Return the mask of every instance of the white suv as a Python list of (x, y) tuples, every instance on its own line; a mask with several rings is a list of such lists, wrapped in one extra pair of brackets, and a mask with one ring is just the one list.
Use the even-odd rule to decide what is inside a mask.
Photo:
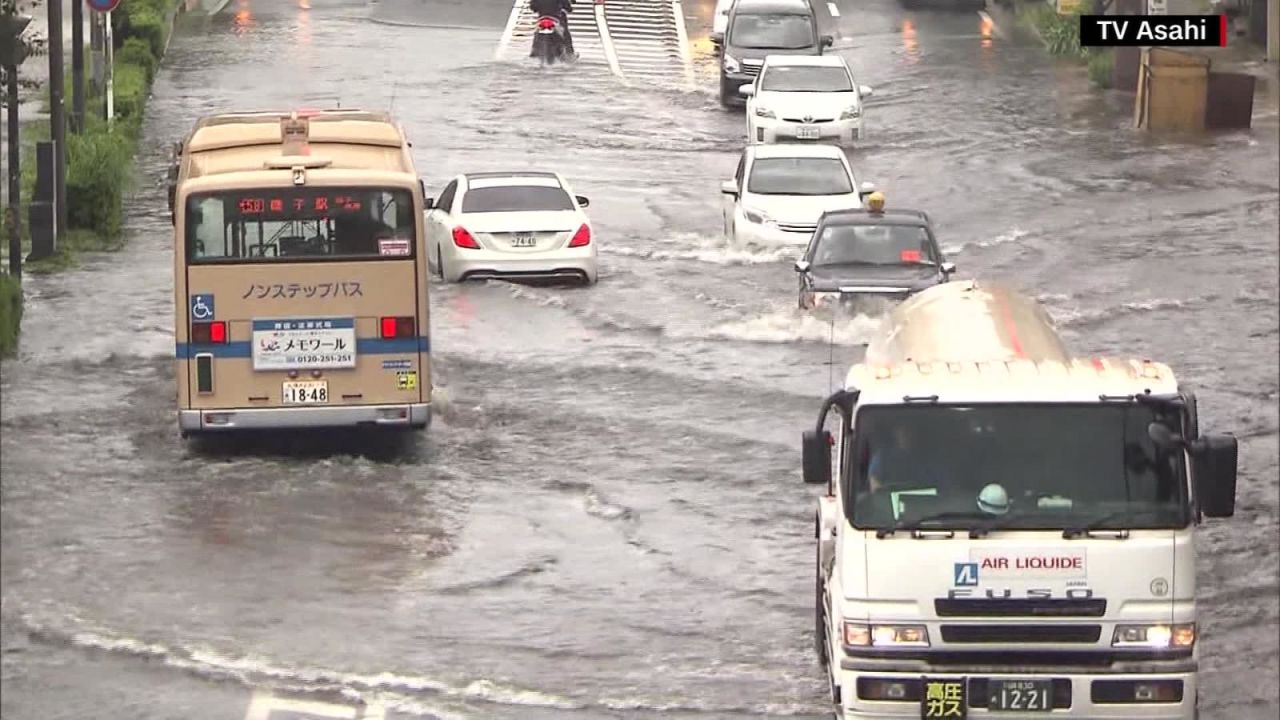
[(859, 182), (842, 148), (828, 144), (780, 143), (748, 146), (743, 151), (734, 179), (722, 184), (724, 225), (726, 237), (735, 244), (772, 246), (785, 245), (803, 246), (808, 243), (823, 213), (834, 210), (862, 208), (862, 197), (875, 191), (876, 187), (870, 182)]

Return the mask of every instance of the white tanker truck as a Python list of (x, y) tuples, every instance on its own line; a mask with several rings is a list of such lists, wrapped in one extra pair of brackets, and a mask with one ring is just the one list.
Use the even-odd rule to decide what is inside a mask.
[(843, 386), (823, 403), (816, 428), (803, 434), (803, 480), (825, 488), (817, 510), (815, 580), (816, 650), (828, 673), (838, 718), (1194, 718), (1197, 714), (1197, 643), (1194, 530), (1203, 517), (1233, 516), (1238, 443), (1232, 435), (1199, 435), (1194, 394), (1181, 390), (1169, 366), (1148, 359), (1072, 358), (1036, 302), (998, 285), (970, 281), (942, 284), (911, 297), (890, 314)]

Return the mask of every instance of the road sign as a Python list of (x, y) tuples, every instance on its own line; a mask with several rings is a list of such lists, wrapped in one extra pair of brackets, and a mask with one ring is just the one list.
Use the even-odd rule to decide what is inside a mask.
[(119, 5), (121, 0), (84, 0), (89, 8), (98, 12), (113, 12)]

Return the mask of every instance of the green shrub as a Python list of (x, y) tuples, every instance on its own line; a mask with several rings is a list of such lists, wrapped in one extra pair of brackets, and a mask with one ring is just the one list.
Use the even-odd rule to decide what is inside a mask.
[(153, 78), (159, 63), (157, 56), (152, 53), (149, 43), (137, 37), (129, 37), (124, 43), (122, 48), (115, 54), (114, 59), (116, 63), (133, 65), (144, 68), (148, 82)]
[(1026, 10), (1027, 17), (1050, 53), (1056, 56), (1069, 56), (1084, 59), (1088, 50), (1080, 46), (1079, 35), (1080, 18), (1083, 8), (1067, 15), (1060, 15), (1054, 6), (1046, 3), (1035, 6)]
[(133, 147), (130, 135), (118, 128), (111, 130), (101, 126), (90, 129), (81, 135), (68, 134), (68, 159), (66, 184), (68, 220), (69, 227), (88, 229), (104, 237), (114, 237), (119, 234), (122, 224), (122, 210), (123, 188)]
[(1096, 49), (1089, 54), (1088, 65), (1088, 74), (1091, 80), (1096, 86), (1106, 89), (1112, 87), (1114, 60), (1114, 53), (1110, 48)]
[(126, 122), (141, 120), (149, 92), (148, 74), (145, 68), (133, 64), (121, 63), (114, 68), (114, 107), (118, 118)]
[(165, 32), (163, 16), (151, 11), (135, 13), (130, 19), (130, 26), (126, 42), (130, 39), (139, 39), (147, 43), (153, 56), (158, 57), (163, 56), (165, 41)]
[(6, 357), (12, 355), (17, 349), (23, 305), (23, 295), (21, 285), (19, 280), (5, 273), (0, 275), (0, 357)]

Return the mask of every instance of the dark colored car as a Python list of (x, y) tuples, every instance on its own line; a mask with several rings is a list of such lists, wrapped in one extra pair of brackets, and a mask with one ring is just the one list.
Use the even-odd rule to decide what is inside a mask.
[(745, 100), (739, 93), (739, 88), (754, 81), (768, 55), (820, 55), (835, 42), (831, 35), (820, 35), (817, 17), (809, 0), (737, 0), (731, 8), (723, 37), (713, 32), (712, 39), (720, 48), (720, 102), (726, 107), (745, 104)]
[(927, 214), (919, 210), (899, 209), (873, 212), (863, 209), (830, 211), (822, 215), (809, 243), (795, 267), (799, 277), (799, 308), (816, 307), (820, 295), (828, 293), (845, 297), (874, 296), (892, 300), (900, 300), (934, 285), (947, 282), (956, 271), (955, 265), (945, 259), (934, 234)]

